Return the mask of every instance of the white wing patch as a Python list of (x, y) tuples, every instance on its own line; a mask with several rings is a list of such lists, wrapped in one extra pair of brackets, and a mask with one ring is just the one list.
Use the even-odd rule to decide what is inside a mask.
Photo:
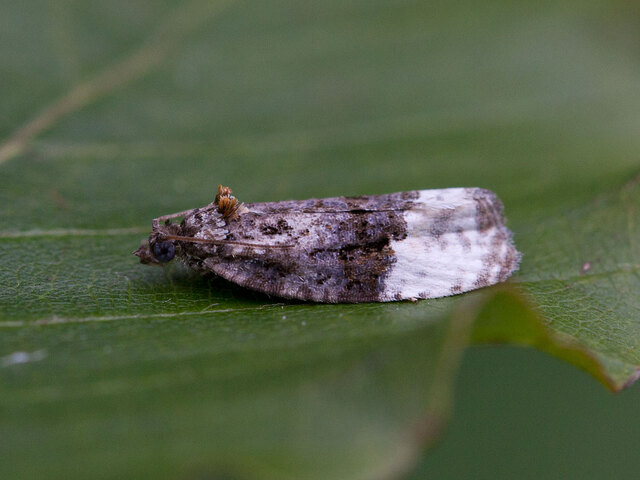
[(502, 215), (502, 203), (491, 191), (475, 188), (453, 188), (448, 189), (420, 191), (414, 207), (404, 213), (407, 226), (407, 235), (405, 239), (392, 241), (390, 245), (395, 253), (396, 260), (385, 280), (384, 300), (395, 300), (417, 298), (434, 298), (456, 294), (491, 285), (504, 280), (518, 267), (520, 256), (512, 241), (512, 234), (504, 225)]

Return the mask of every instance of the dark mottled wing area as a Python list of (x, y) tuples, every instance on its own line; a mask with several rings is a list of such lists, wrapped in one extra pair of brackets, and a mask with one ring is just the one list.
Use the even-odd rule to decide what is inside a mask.
[(412, 208), (418, 195), (418, 191), (411, 191), (369, 196), (343, 197), (335, 197), (320, 199), (297, 200), (273, 202), (246, 204), (249, 209), (257, 213), (266, 214), (277, 214), (285, 212), (296, 213), (328, 213), (351, 212), (359, 213), (365, 211), (375, 212), (392, 211), (403, 211)]
[[(406, 224), (403, 213), (414, 205), (418, 192), (404, 192), (377, 196), (347, 197), (266, 203), (247, 204), (247, 211), (229, 222), (227, 239), (262, 245), (266, 248), (230, 246), (217, 246), (215, 253), (204, 258), (204, 265), (223, 278), (245, 287), (281, 297), (322, 302), (360, 302), (381, 300), (384, 288), (384, 279), (395, 259), (389, 243), (393, 240), (400, 240), (406, 236)], [(291, 248), (269, 248), (268, 245), (292, 245)]]

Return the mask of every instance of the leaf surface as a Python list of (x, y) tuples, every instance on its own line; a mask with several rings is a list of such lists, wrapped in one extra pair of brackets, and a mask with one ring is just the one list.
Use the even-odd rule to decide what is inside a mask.
[[(2, 478), (296, 478), (390, 478), (409, 469), (423, 446), (432, 444), (447, 417), (458, 360), (467, 343), (506, 342), (535, 346), (584, 368), (614, 391), (635, 380), (640, 365), (638, 185), (640, 86), (637, 64), (638, 8), (625, 2), (385, 2), (217, 2), (121, 1), (47, 2), (33, 0), (0, 5), (0, 60), (4, 93), (0, 98), (0, 453)], [(162, 269), (140, 266), (132, 255), (154, 217), (210, 203), (219, 183), (231, 186), (241, 201), (249, 202), (466, 186), (490, 188), (500, 195), (523, 260), (520, 271), (506, 286), (418, 304), (316, 305), (281, 301), (198, 276), (176, 266)]]

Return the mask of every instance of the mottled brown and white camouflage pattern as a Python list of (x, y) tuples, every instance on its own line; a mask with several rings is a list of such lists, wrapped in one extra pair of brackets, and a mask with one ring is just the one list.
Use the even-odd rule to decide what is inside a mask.
[[(223, 215), (215, 202), (205, 207), (186, 212), (181, 223), (155, 222), (149, 241), (150, 247), (172, 236), (182, 238), (172, 240), (176, 254), (195, 270), (215, 274), (239, 285), (279, 297), (322, 302), (365, 302), (444, 297), (491, 285), (506, 280), (518, 267), (520, 256), (513, 243), (511, 233), (504, 225), (502, 204), (494, 193), (480, 188), (453, 188), (449, 189), (414, 191), (374, 196), (345, 197), (247, 204), (236, 206), (232, 216)], [(136, 252), (146, 264), (145, 256), (153, 256), (147, 245)]]

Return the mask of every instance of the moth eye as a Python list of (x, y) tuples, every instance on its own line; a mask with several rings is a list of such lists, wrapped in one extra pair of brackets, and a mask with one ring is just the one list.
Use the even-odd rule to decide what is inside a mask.
[(153, 247), (153, 254), (157, 261), (163, 263), (168, 262), (174, 258), (175, 254), (175, 248), (172, 242), (156, 242)]

